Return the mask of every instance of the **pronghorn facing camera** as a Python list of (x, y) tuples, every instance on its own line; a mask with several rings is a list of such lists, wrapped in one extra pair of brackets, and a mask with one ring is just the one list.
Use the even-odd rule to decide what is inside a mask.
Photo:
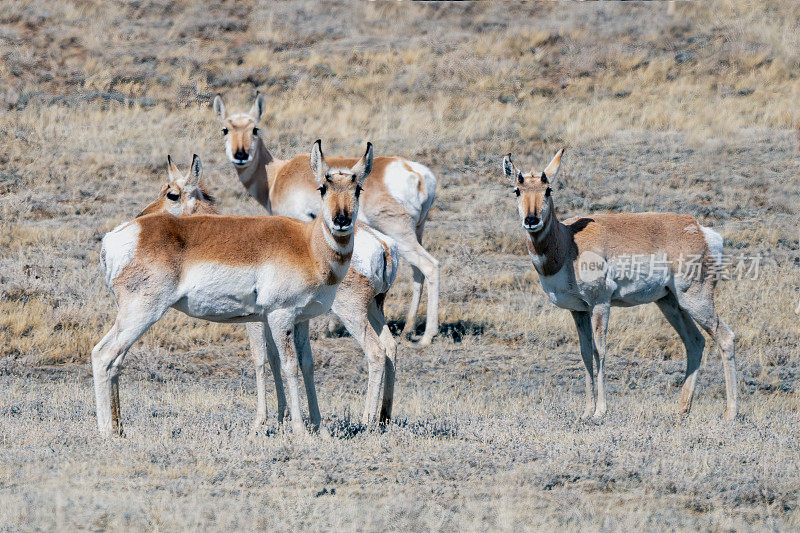
[(168, 155), (168, 174), (170, 181), (162, 187), (157, 199), (142, 210), (136, 218), (149, 214), (166, 212), (176, 216), (198, 214), (217, 214), (214, 207), (215, 199), (208, 193), (200, 182), (202, 174), (202, 165), (199, 157), (194, 153), (189, 173), (182, 175), (174, 164), (170, 155)]
[[(432, 172), (424, 165), (399, 157), (375, 157), (373, 170), (364, 188), (359, 219), (370, 226), (391, 237), (397, 242), (401, 255), (411, 264), (413, 275), (413, 290), (403, 335), (413, 332), (424, 279), (428, 293), (426, 325), (425, 333), (418, 343), (423, 346), (429, 344), (438, 331), (439, 262), (424, 249), (421, 244), (424, 226), (435, 197), (437, 181)], [(309, 154), (301, 154), (289, 160), (276, 160), (265, 146), (259, 125), (265, 108), (264, 95), (258, 94), (249, 113), (228, 114), (220, 96), (213, 101), (213, 110), (222, 127), (226, 153), (237, 173), (240, 181), (250, 194), (272, 214), (287, 216), (301, 220), (311, 220), (319, 214), (321, 205), (312, 174), (309, 170)], [(331, 165), (350, 166), (355, 160), (343, 158), (331, 158)]]
[[(555, 212), (551, 181), (558, 172), (563, 151), (560, 150), (543, 172), (520, 173), (508, 153), (503, 164), (505, 175), (512, 180), (527, 247), (545, 293), (555, 305), (571, 311), (577, 328), (582, 359), (585, 365), (586, 401), (582, 418), (603, 416), (607, 409), (604, 382), (604, 363), (610, 306), (631, 306), (654, 302), (681, 337), (687, 351), (687, 370), (679, 405), (680, 413), (689, 414), (705, 341), (695, 324), (699, 324), (716, 342), (721, 349), (727, 396), (725, 420), (736, 418), (738, 405), (733, 333), (715, 313), (714, 292), (723, 252), (721, 236), (711, 229), (700, 225), (693, 216), (668, 213), (599, 214), (559, 221)], [(691, 270), (682, 268), (689, 260), (693, 263)], [(593, 367), (597, 365), (596, 394)]]
[[(101, 260), (107, 282), (114, 292), (118, 306), (117, 318), (111, 329), (91, 351), (98, 425), (102, 433), (122, 432), (118, 387), (121, 363), (130, 346), (171, 307), (195, 317), (221, 322), (266, 322), (277, 350), (289, 392), (289, 408), (295, 433), (304, 431), (298, 392), (298, 358), (295, 347), (294, 324), (325, 312), (331, 307), (338, 286), (348, 270), (353, 247), (353, 235), (359, 204), (359, 190), (370, 172), (373, 160), (372, 145), (368, 143), (365, 155), (349, 168), (328, 168), (318, 140), (312, 150), (311, 163), (322, 200), (321, 216), (310, 223), (283, 217), (255, 217), (204, 215), (179, 218), (166, 212), (146, 215), (117, 227), (103, 238)], [(370, 376), (369, 398), (378, 398), (384, 368), (381, 360), (379, 376)], [(312, 425), (319, 427), (319, 412), (311, 414)], [(313, 381), (306, 394), (316, 403)], [(377, 402), (371, 412), (377, 412)]]
[[(350, 268), (338, 288), (331, 310), (341, 319), (351, 336), (358, 342), (365, 354), (370, 373), (376, 374), (385, 354), (385, 366), (382, 404), (377, 415), (380, 422), (389, 422), (392, 409), (397, 345), (387, 325), (383, 311), (383, 298), (395, 279), (399, 256), (396, 244), (392, 239), (362, 223), (357, 222)], [(140, 215), (165, 212), (187, 216), (198, 214), (217, 214), (213, 198), (199, 182), (202, 170), (199, 158), (195, 154), (189, 174), (181, 175), (168, 155), (169, 182), (163, 186), (158, 198), (144, 209)], [(267, 411), (265, 367), (267, 360), (275, 381), (278, 404), (278, 417), (281, 422), (287, 409), (277, 353), (269, 339), (270, 335), (265, 322), (247, 322), (247, 327), (255, 369), (258, 395), (257, 413), (253, 426), (254, 430), (266, 421)], [(313, 366), (308, 339), (308, 320), (295, 325), (295, 341), (300, 350), (299, 356), (302, 374), (307, 387), (313, 384)], [(374, 421), (376, 414), (370, 411), (376, 400), (367, 397), (362, 422), (367, 425)], [(309, 404), (309, 412), (319, 412), (318, 405)]]

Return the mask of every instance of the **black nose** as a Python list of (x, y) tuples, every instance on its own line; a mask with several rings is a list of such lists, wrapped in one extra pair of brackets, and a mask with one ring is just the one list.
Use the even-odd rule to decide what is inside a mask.
[(246, 151), (242, 150), (237, 150), (234, 154), (234, 158), (238, 160), (244, 160), (248, 159), (248, 154)]
[(346, 227), (350, 225), (351, 221), (350, 217), (344, 214), (340, 213), (333, 218), (333, 222), (335, 226), (340, 227)]
[(538, 216), (532, 215), (527, 215), (524, 220), (525, 225), (528, 226), (534, 226), (538, 224), (540, 220)]

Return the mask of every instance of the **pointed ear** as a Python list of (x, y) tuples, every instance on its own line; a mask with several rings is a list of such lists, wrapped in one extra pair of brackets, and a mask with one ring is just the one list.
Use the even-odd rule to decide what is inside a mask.
[(554, 157), (545, 169), (542, 175), (543, 179), (542, 181), (545, 182), (545, 173), (548, 179), (555, 178), (559, 170), (562, 156), (564, 152), (563, 148), (558, 151)]
[(265, 107), (265, 99), (263, 95), (259, 92), (257, 92), (256, 98), (249, 112), (249, 113), (256, 123), (260, 123)]
[(329, 170), (329, 169), (321, 149), (321, 140), (318, 139), (313, 145), (310, 156), (310, 167), (316, 181), (319, 186), (324, 186), (326, 178), (325, 177)]
[(171, 155), (168, 155), (168, 175), (170, 181), (175, 181), (182, 178), (177, 168), (174, 164), (171, 158)]
[(197, 187), (200, 179), (202, 175), (203, 169), (201, 161), (197, 154), (193, 154), (193, 157), (190, 170), (190, 174), (188, 182), (191, 186)]
[(368, 142), (365, 154), (362, 157), (351, 169), (354, 174), (359, 185), (363, 184), (365, 180), (371, 172), (373, 164), (373, 146), (371, 142)]
[(212, 107), (216, 118), (219, 122), (224, 123), (227, 116), (225, 106), (222, 100), (220, 95), (216, 95), (214, 99)]
[(503, 163), (504, 172), (505, 176), (511, 179), (515, 183), (522, 183), (522, 176), (518, 169), (512, 161), (511, 152), (505, 156)]
[(505, 176), (514, 180), (518, 174), (518, 172), (512, 160), (512, 154), (508, 153), (504, 158), (503, 163), (503, 167)]

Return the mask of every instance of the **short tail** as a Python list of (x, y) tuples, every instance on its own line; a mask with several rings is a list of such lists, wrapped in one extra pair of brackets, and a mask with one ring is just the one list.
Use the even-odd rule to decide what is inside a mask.
[(394, 240), (383, 235), (381, 241), (384, 248), (384, 259), (383, 280), (383, 284), (385, 288), (385, 292), (389, 290), (395, 281), (399, 263), (399, 251), (396, 243)]
[(712, 257), (716, 263), (718, 268), (722, 266), (723, 246), (723, 238), (719, 233), (712, 229), (701, 225), (700, 227), (703, 232), (709, 250)]

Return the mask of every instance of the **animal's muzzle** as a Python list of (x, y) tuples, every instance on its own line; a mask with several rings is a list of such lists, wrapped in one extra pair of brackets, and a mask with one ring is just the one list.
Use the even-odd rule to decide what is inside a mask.
[(346, 228), (350, 226), (352, 222), (351, 217), (343, 213), (339, 213), (334, 217), (332, 221), (334, 226), (338, 228)]

